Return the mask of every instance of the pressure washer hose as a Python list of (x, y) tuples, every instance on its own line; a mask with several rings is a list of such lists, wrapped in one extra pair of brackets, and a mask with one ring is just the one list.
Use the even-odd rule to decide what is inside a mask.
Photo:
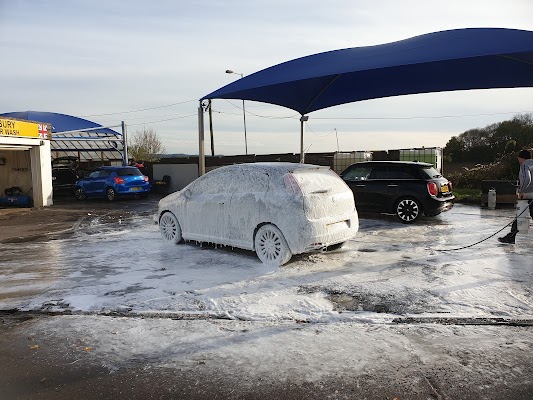
[(514, 219), (502, 228), (489, 236), (475, 243), (457, 248), (451, 249), (434, 249), (432, 250), (443, 252), (460, 250), (472, 247), (481, 243), (495, 236), (514, 223), (526, 210), (529, 211), (529, 207), (532, 203), (533, 199), (528, 201), (528, 207), (524, 208), (520, 214), (516, 216), (515, 217)]

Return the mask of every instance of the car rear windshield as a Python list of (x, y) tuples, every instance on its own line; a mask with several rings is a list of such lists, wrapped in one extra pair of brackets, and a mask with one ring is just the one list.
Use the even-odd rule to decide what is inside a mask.
[(116, 172), (118, 176), (136, 176), (143, 175), (138, 168), (122, 168), (122, 169), (118, 169)]
[(329, 169), (323, 168), (318, 169), (310, 169), (296, 170), (293, 174), (299, 186), (304, 194), (321, 193), (327, 192), (330, 194), (339, 193), (346, 190), (346, 186), (344, 182), (336, 173)]
[(442, 176), (435, 168), (431, 166), (426, 166), (428, 167), (422, 167), (421, 169), (422, 173), (426, 175), (429, 178), (439, 178)]

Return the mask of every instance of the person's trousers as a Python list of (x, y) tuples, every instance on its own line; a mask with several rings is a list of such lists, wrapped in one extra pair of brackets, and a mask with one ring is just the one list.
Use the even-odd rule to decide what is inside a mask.
[[(518, 233), (518, 227), (517, 229), (518, 224), (517, 219), (515, 219), (511, 227), (511, 233), (516, 235), (517, 231)], [(533, 200), (528, 200), (529, 202), (529, 210), (531, 218), (533, 218)]]

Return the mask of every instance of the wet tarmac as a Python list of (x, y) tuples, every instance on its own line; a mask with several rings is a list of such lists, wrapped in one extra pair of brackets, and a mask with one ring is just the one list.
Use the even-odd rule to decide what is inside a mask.
[[(505, 231), (513, 216), (513, 209), (490, 210), (459, 204), (445, 214), (410, 225), (401, 224), (392, 217), (362, 215), (359, 235), (340, 250), (299, 255), (283, 268), (271, 268), (262, 264), (253, 252), (195, 243), (173, 246), (163, 243), (153, 219), (157, 199), (109, 203), (95, 200), (84, 204), (55, 202), (58, 209), (82, 211), (70, 230), (29, 240), (0, 243), (0, 306), (2, 341), (0, 384), (15, 398), (244, 398), (326, 398), (413, 399), (442, 398), (527, 399), (533, 392), (533, 365), (528, 355), (533, 349), (533, 274), (530, 258), (533, 251), (533, 240), (523, 236), (515, 246), (500, 245), (492, 235), (499, 230)], [(87, 391), (90, 385), (99, 385), (99, 391)], [(455, 250), (479, 242), (472, 248)]]

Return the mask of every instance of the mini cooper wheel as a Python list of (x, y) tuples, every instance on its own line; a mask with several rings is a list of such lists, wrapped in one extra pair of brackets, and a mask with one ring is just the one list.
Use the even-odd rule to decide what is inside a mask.
[(292, 254), (286, 241), (281, 231), (275, 226), (271, 224), (267, 224), (260, 227), (255, 236), (254, 243), (255, 250), (259, 259), (264, 263), (268, 265), (278, 267), (288, 262), (292, 256)]
[(106, 196), (109, 201), (113, 201), (116, 200), (117, 196), (117, 194), (115, 190), (113, 188), (109, 187), (106, 191)]
[(76, 188), (74, 194), (76, 199), (80, 201), (85, 200), (86, 198), (86, 196), (82, 188)]
[(422, 212), (420, 204), (415, 200), (411, 198), (404, 198), (399, 201), (396, 207), (396, 214), (400, 221), (404, 223), (411, 223), (418, 219)]
[(161, 235), (165, 241), (175, 244), (179, 243), (182, 239), (182, 233), (181, 228), (178, 221), (176, 217), (173, 213), (169, 212), (164, 212), (159, 221), (159, 227)]

